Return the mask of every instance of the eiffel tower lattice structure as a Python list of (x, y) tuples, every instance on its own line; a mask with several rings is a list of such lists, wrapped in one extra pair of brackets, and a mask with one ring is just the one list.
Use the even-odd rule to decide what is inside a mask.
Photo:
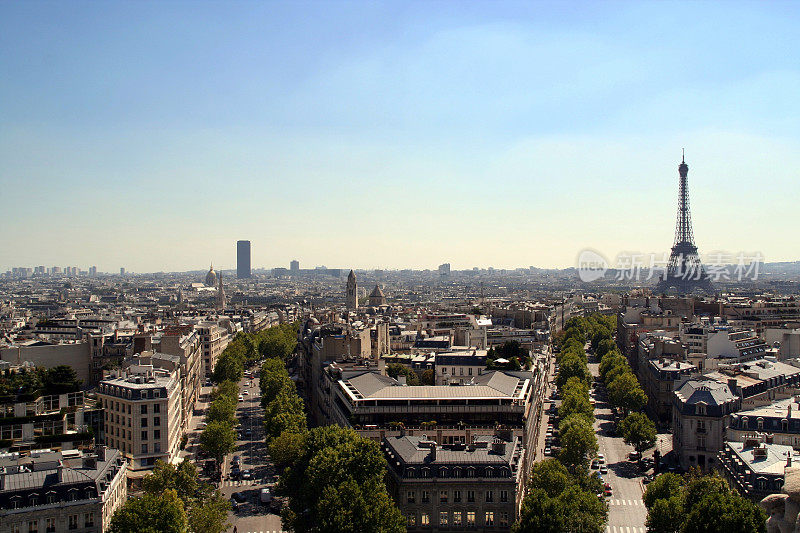
[(714, 288), (702, 264), (694, 241), (689, 203), (688, 182), (688, 166), (685, 162), (685, 157), (682, 157), (682, 161), (678, 168), (680, 177), (678, 209), (676, 226), (675, 239), (665, 274), (656, 287), (656, 292), (665, 293), (691, 294), (696, 292), (713, 293)]

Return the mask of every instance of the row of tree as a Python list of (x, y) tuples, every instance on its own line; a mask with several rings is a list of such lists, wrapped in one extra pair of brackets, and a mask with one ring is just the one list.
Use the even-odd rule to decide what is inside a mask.
[(188, 461), (184, 461), (177, 466), (158, 461), (153, 471), (142, 479), (143, 494), (129, 499), (113, 514), (108, 533), (222, 533), (229, 527), (228, 518), (229, 503), (220, 492), (211, 485), (200, 480), (195, 465)]
[(238, 384), (227, 380), (220, 383), (211, 393), (211, 401), (206, 416), (207, 424), (200, 436), (200, 445), (203, 450), (216, 460), (217, 469), (221, 469), (224, 457), (235, 450), (236, 436), (236, 429), (238, 422), (236, 415), (239, 391)]
[(218, 383), (228, 380), (236, 383), (242, 379), (244, 369), (264, 358), (278, 358), (285, 361), (293, 353), (297, 344), (298, 324), (281, 324), (256, 333), (238, 333), (219, 357), (214, 370), (214, 380)]
[(596, 496), (604, 490), (598, 476), (589, 475), (589, 462), (599, 449), (593, 427), (594, 415), (589, 393), (591, 379), (584, 347), (587, 340), (588, 328), (584, 318), (567, 321), (564, 333), (557, 338), (559, 350), (556, 357), (559, 367), (556, 382), (561, 392), (562, 402), (559, 412), (559, 435), (561, 451), (557, 459), (548, 459), (534, 465), (527, 488), (527, 494), (523, 500), (519, 519), (512, 528), (513, 533), (549, 533), (574, 532), (599, 533), (604, 531), (608, 511), (605, 502)]
[(600, 328), (594, 334), (592, 338), (592, 345), (596, 355), (602, 359), (599, 365), (600, 376), (606, 386), (610, 403), (622, 411), (626, 415), (618, 426), (619, 433), (627, 444), (631, 445), (640, 453), (651, 447), (655, 444), (657, 434), (655, 425), (649, 417), (641, 411), (647, 403), (647, 397), (632, 370), (627, 360), (619, 351), (613, 339), (611, 331)]
[(648, 510), (647, 527), (649, 533), (757, 533), (766, 531), (766, 514), (755, 504), (737, 493), (717, 474), (701, 476), (698, 470), (694, 469), (684, 476), (668, 473), (662, 474), (649, 484), (643, 496), (644, 503)]
[(405, 520), (389, 495), (385, 487), (386, 462), (378, 444), (360, 436), (354, 430), (335, 426), (320, 427), (309, 430), (307, 426), (304, 405), (286, 368), (284, 355), (267, 352), (260, 373), (260, 386), (265, 417), (266, 440), (274, 463), (281, 473), (277, 488), (278, 495), (288, 498), (288, 505), (282, 512), (283, 529), (297, 532), (316, 531), (401, 533), (405, 531)]

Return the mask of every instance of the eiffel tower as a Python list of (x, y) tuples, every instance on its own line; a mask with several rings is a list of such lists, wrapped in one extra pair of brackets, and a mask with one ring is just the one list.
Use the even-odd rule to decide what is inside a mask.
[(680, 177), (678, 209), (675, 238), (666, 272), (656, 287), (656, 293), (669, 293), (690, 294), (696, 292), (714, 293), (714, 289), (706, 272), (700, 260), (697, 247), (694, 242), (689, 204), (688, 181), (688, 166), (685, 162), (685, 157), (682, 156), (682, 161), (678, 168)]

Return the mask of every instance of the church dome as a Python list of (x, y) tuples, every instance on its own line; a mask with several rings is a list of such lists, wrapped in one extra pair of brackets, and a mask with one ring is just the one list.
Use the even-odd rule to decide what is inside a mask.
[(212, 265), (210, 269), (205, 278), (205, 285), (211, 287), (216, 286), (217, 280), (217, 276), (214, 270)]

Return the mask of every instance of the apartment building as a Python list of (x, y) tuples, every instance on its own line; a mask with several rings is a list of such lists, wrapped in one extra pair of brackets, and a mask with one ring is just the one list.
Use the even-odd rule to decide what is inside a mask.
[(138, 358), (132, 364), (100, 383), (97, 394), (104, 409), (104, 421), (105, 443), (109, 446), (119, 449), (127, 460), (133, 477), (140, 475), (154, 466), (157, 460), (171, 462), (178, 456), (180, 439), (184, 425), (181, 401), (181, 384), (180, 373), (177, 369), (169, 370), (142, 363)]
[(451, 531), (465, 529), (471, 531), (507, 531), (516, 519), (519, 501), (524, 451), (521, 440), (507, 435), (476, 437), (468, 444), (460, 443), (442, 446), (433, 441), (418, 437), (406, 436), (387, 437), (382, 442), (382, 449), (389, 465), (387, 479), (388, 489), (406, 519), (408, 531)]
[(34, 452), (29, 456), (9, 455), (0, 457), (0, 533), (101, 533), (108, 528), (112, 515), (127, 499), (127, 473), (124, 460), (119, 451), (99, 446), (93, 454), (75, 450), (60, 452)]
[(727, 480), (740, 494), (757, 502), (770, 494), (781, 493), (785, 480), (785, 469), (800, 461), (800, 455), (792, 447), (768, 442), (763, 435), (761, 438), (751, 438), (744, 442), (726, 442), (723, 448), (718, 455), (721, 473)]
[(213, 374), (216, 363), (220, 355), (228, 345), (231, 339), (226, 329), (213, 322), (205, 321), (196, 325), (196, 329), (200, 340), (202, 352), (202, 373), (205, 377), (209, 377)]
[(462, 385), (470, 382), (476, 377), (481, 375), (486, 369), (487, 350), (467, 349), (437, 353), (434, 357), (435, 385)]

